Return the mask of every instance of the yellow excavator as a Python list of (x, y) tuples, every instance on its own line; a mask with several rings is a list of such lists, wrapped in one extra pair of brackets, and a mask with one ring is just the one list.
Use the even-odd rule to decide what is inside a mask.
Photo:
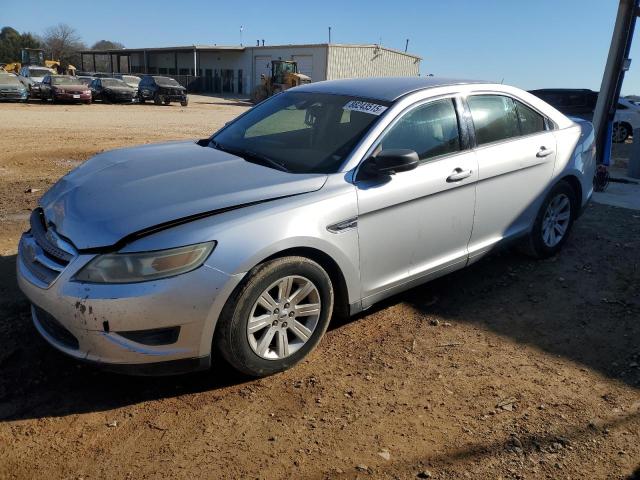
[(261, 84), (254, 89), (252, 96), (252, 100), (257, 103), (275, 94), (293, 87), (312, 82), (311, 78), (299, 72), (297, 62), (293, 61), (273, 60), (271, 63), (271, 74), (268, 78), (265, 74), (261, 75)]
[(44, 66), (57, 73), (65, 73), (69, 75), (75, 75), (76, 67), (70, 64), (65, 68), (63, 70), (60, 60), (44, 60), (44, 49), (27, 48), (23, 48), (21, 52), (22, 62), (15, 62), (3, 64), (0, 64), (0, 68), (7, 72), (12, 73), (19, 74), (21, 68), (23, 64), (27, 65)]

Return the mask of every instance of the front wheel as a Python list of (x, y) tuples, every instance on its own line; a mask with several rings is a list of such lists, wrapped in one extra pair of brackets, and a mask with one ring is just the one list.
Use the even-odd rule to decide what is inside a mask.
[(161, 105), (163, 100), (163, 98), (157, 93), (155, 93), (154, 98), (154, 104), (157, 105)]
[(186, 100), (180, 102), (180, 105), (184, 107), (188, 106), (188, 99), (184, 99)]
[(327, 329), (333, 311), (334, 295), (332, 283), (328, 274), (320, 265), (310, 259), (292, 256), (273, 260), (255, 267), (231, 296), (221, 314), (216, 330), (213, 346), (233, 368), (250, 376), (261, 377), (288, 369), (307, 356), (317, 345)]
[(552, 188), (540, 208), (524, 248), (527, 253), (537, 258), (546, 258), (555, 254), (560, 250), (567, 239), (574, 221), (579, 200), (577, 198), (574, 190), (567, 182), (561, 181)]

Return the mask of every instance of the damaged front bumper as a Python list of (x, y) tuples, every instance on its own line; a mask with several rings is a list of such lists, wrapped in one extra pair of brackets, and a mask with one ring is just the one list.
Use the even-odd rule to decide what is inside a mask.
[(32, 317), (35, 327), (45, 340), (60, 351), (79, 360), (97, 363), (109, 369), (135, 374), (170, 374), (201, 369), (210, 366), (212, 336), (218, 316), (227, 298), (243, 275), (229, 275), (205, 264), (193, 271), (173, 277), (153, 281), (127, 284), (97, 284), (72, 281), (73, 276), (95, 255), (78, 254), (48, 286), (34, 275), (29, 263), (34, 261), (34, 254), (30, 247), (33, 240), (29, 232), (21, 239), (17, 261), (18, 284), (32, 304)]

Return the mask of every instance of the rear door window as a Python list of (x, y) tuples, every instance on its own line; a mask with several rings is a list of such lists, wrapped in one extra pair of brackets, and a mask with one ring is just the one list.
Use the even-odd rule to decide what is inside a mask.
[(545, 122), (544, 117), (531, 108), (516, 100), (515, 101), (517, 114), (519, 119), (521, 134), (524, 135), (528, 135), (540, 132), (545, 130)]
[(519, 122), (514, 101), (508, 97), (497, 95), (474, 95), (467, 98), (475, 130), (476, 141), (478, 145), (482, 145), (519, 136), (520, 135)]

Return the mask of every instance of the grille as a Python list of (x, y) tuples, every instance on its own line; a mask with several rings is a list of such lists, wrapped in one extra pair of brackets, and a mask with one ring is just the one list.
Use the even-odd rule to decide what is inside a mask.
[(23, 235), (20, 242), (19, 253), (22, 262), (32, 275), (46, 288), (53, 282), (76, 255), (75, 248), (56, 234), (54, 228), (46, 226), (42, 209), (38, 208), (32, 212), (30, 220), (31, 230)]
[(67, 347), (76, 350), (79, 348), (79, 343), (76, 337), (50, 314), (38, 307), (34, 306), (35, 314), (34, 316), (39, 325), (53, 338), (58, 342)]

